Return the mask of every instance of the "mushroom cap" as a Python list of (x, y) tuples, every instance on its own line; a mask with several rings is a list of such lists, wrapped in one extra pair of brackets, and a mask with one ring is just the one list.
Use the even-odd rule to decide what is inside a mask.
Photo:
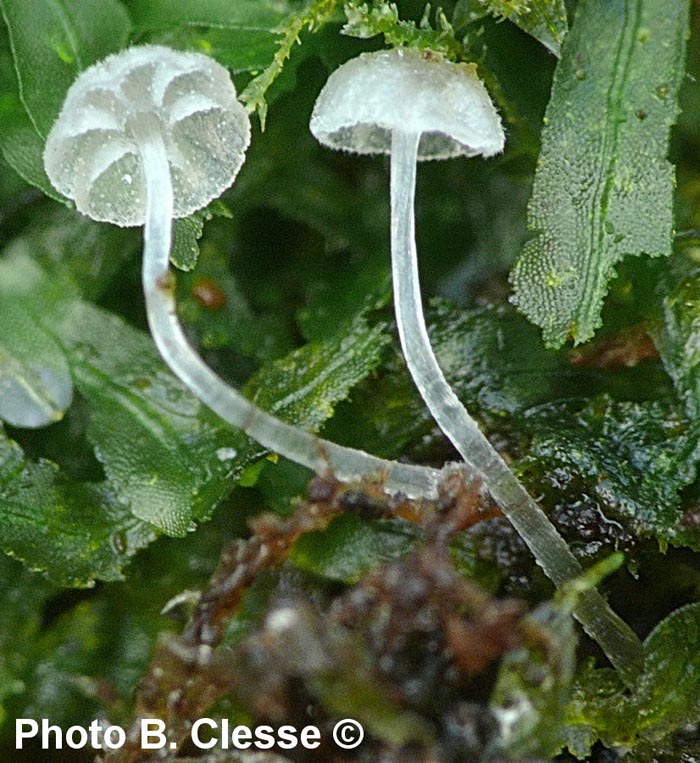
[(473, 65), (453, 63), (414, 49), (396, 48), (361, 55), (348, 61), (330, 75), (316, 102), (310, 124), (311, 133), (323, 144), (333, 148), (361, 154), (388, 154), (391, 150), (391, 132), (396, 129), (421, 134), (417, 157), (422, 160), (478, 155), (491, 156), (503, 150), (505, 138), (499, 116)]
[(246, 110), (237, 100), (235, 88), (226, 69), (205, 55), (171, 50), (167, 47), (146, 45), (133, 47), (109, 57), (82, 72), (69, 89), (62, 109), (48, 136), (44, 154), (44, 165), (49, 178), (58, 191), (74, 200), (78, 210), (91, 218), (124, 226), (142, 225), (145, 219), (146, 187), (137, 137), (155, 128), (162, 137), (171, 171), (175, 217), (184, 217), (203, 207), (230, 186), (243, 162), (250, 139), (250, 123)]

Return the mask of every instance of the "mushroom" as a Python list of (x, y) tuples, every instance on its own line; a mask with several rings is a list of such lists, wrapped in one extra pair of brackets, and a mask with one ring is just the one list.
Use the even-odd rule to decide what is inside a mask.
[[(401, 344), (412, 377), (437, 423), (469, 465), (480, 474), (488, 491), (528, 546), (541, 567), (557, 586), (563, 586), (582, 574), (582, 568), (559, 533), (483, 433), (449, 385), (433, 353), (423, 316), (415, 242), (414, 199), (417, 161), (474, 155), (492, 156), (503, 149), (505, 139), (500, 119), (472, 64), (454, 64), (431, 52), (397, 48), (359, 55), (344, 64), (331, 74), (316, 102), (310, 122), (311, 133), (324, 145), (357, 154), (389, 154), (391, 175), (391, 250), (396, 318)], [(581, 593), (575, 613), (587, 632), (599, 643), (613, 664), (631, 681), (637, 675), (641, 660), (641, 645), (633, 631), (612, 611), (595, 587)]]
[(47, 139), (44, 157), (46, 171), (55, 188), (74, 201), (78, 210), (91, 218), (124, 226), (145, 225), (142, 278), (149, 326), (160, 353), (175, 374), (220, 417), (271, 450), (311, 469), (330, 468), (337, 478), (344, 481), (381, 473), (387, 493), (403, 492), (410, 497), (435, 498), (443, 473), (434, 469), (389, 461), (326, 441), (282, 421), (259, 408), (216, 376), (189, 345), (177, 317), (173, 279), (169, 270), (172, 218), (185, 216), (202, 207), (231, 185), (243, 162), (250, 137), (250, 123), (226, 69), (208, 57), (197, 53), (179, 52), (160, 46), (137, 46), (115, 54), (83, 71), (68, 91), (62, 110)]

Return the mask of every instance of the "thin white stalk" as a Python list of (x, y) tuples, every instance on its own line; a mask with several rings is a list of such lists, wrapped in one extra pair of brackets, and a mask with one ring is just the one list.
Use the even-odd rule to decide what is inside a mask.
[[(414, 205), (417, 153), (420, 135), (394, 129), (392, 140), (391, 163), (391, 247), (396, 316), (401, 343), (411, 375), (435, 420), (465, 460), (481, 476), (488, 491), (523, 539), (546, 574), (559, 588), (581, 574), (582, 568), (559, 533), (479, 428), (446, 380), (433, 353), (424, 320), (420, 290), (415, 235)], [(591, 589), (581, 595), (574, 613), (586, 631), (601, 647), (612, 663), (631, 683), (638, 675), (642, 657), (640, 641), (626, 623), (614, 613), (597, 589)]]
[(430, 468), (404, 464), (378, 458), (361, 451), (337, 445), (279, 420), (256, 406), (212, 372), (188, 343), (177, 316), (173, 285), (169, 270), (173, 200), (170, 173), (165, 148), (157, 124), (142, 127), (137, 136), (147, 191), (147, 202), (142, 279), (146, 301), (148, 321), (155, 342), (162, 356), (171, 369), (195, 395), (227, 422), (244, 432), (263, 446), (315, 471), (322, 471), (327, 466), (340, 481), (348, 481), (371, 475), (381, 476), (387, 493), (403, 493), (412, 498), (435, 498), (443, 472)]

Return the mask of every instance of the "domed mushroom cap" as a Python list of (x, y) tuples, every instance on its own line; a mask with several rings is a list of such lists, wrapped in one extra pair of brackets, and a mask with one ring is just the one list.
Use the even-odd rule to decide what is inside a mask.
[(60, 114), (48, 137), (44, 154), (44, 163), (49, 178), (58, 191), (74, 200), (79, 211), (93, 219), (123, 226), (142, 225), (145, 219), (146, 191), (139, 146), (153, 130), (159, 132), (164, 142), (171, 172), (175, 217), (184, 217), (201, 208), (231, 185), (243, 161), (250, 138), (250, 122), (244, 107), (237, 101), (235, 88), (226, 69), (208, 57), (197, 53), (179, 52), (160, 46), (137, 46), (111, 56), (82, 72), (70, 88)]
[(442, 159), (456, 156), (493, 155), (503, 150), (505, 138), (498, 114), (483, 84), (470, 64), (456, 64), (410, 49), (395, 49), (363, 54), (343, 64), (329, 77), (316, 102), (310, 124), (311, 131), (320, 142), (330, 147), (360, 154), (391, 153), (391, 131), (397, 129), (422, 134), (418, 151), (418, 159)]

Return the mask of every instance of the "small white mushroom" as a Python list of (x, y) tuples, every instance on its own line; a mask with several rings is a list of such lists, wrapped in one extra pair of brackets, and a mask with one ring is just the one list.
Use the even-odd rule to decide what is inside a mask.
[[(450, 63), (438, 55), (411, 49), (395, 49), (364, 54), (347, 62), (332, 73), (316, 101), (309, 128), (320, 142), (333, 148), (361, 154), (389, 154), (391, 166), (391, 248), (396, 318), (402, 347), (412, 377), (435, 420), (469, 465), (481, 474), (487, 489), (531, 550), (541, 568), (560, 587), (583, 573), (580, 565), (553, 525), (485, 436), (447, 382), (430, 345), (422, 308), (415, 240), (414, 200), (417, 160), (494, 155), (503, 149), (505, 139), (499, 116), (473, 65)], [(641, 645), (635, 634), (609, 607), (598, 591), (592, 589), (582, 595), (575, 613), (587, 632), (600, 644), (613, 664), (632, 681), (641, 663)]]
[(314, 470), (327, 465), (341, 481), (372, 474), (383, 474), (387, 492), (401, 492), (413, 497), (436, 497), (440, 471), (383, 460), (358, 450), (338, 446), (287, 424), (258, 408), (214, 374), (188, 344), (177, 317), (173, 283), (169, 270), (172, 218), (185, 216), (204, 206), (232, 184), (244, 160), (250, 137), (250, 124), (226, 69), (202, 54), (179, 52), (160, 46), (140, 46), (116, 54), (82, 72), (70, 88), (60, 114), (49, 135), (44, 154), (45, 168), (52, 183), (61, 193), (74, 200), (78, 210), (94, 219), (124, 226), (145, 225), (142, 278), (149, 325), (159, 351), (174, 373), (219, 416), (269, 449)]

